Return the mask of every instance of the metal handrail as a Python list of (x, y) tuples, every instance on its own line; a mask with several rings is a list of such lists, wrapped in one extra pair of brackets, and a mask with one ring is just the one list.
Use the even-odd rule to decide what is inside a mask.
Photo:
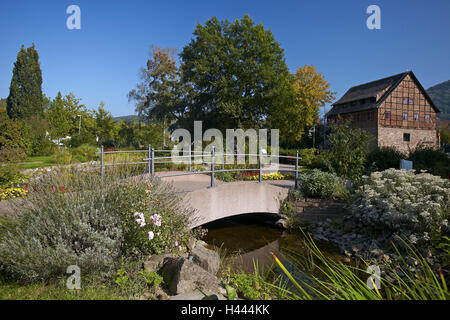
[[(277, 169), (263, 169), (263, 157), (268, 158), (284, 158), (295, 159), (295, 170), (286, 169), (282, 171), (295, 173), (295, 183), (297, 187), (298, 173), (298, 161), (301, 159), (298, 154), (298, 149), (295, 156), (272, 155), (264, 154), (261, 151), (257, 154), (243, 153), (215, 153), (215, 146), (212, 147), (211, 154), (203, 151), (192, 151), (190, 147), (187, 155), (184, 155), (186, 153), (183, 149), (183, 155), (175, 155), (163, 157), (155, 157), (155, 152), (171, 152), (174, 150), (155, 150), (148, 144), (148, 150), (135, 150), (113, 151), (104, 152), (104, 146), (101, 146), (101, 162), (100, 167), (101, 175), (104, 176), (104, 168), (108, 166), (142, 164), (148, 164), (148, 174), (151, 176), (155, 176), (155, 172), (154, 165), (162, 163), (171, 163), (157, 160), (188, 158), (188, 172), (180, 172), (169, 174), (158, 175), (159, 178), (177, 176), (201, 174), (211, 174), (211, 187), (215, 187), (215, 173), (225, 172), (258, 171), (258, 178), (259, 182), (262, 182), (262, 171), (276, 172), (280, 171)], [(148, 157), (142, 159), (142, 162), (116, 163), (104, 164), (104, 154), (120, 153), (122, 152), (144, 152), (148, 153)], [(240, 156), (257, 157), (259, 166), (258, 168), (245, 168), (225, 169), (225, 157), (229, 158), (230, 156), (235, 157)], [(199, 158), (210, 158), (210, 161), (202, 161), (203, 164), (210, 164), (211, 170), (191, 171), (191, 165), (192, 159)], [(222, 164), (222, 169), (216, 170), (215, 167), (216, 164)], [(221, 162), (216, 162), (216, 157), (220, 157), (224, 160)]]

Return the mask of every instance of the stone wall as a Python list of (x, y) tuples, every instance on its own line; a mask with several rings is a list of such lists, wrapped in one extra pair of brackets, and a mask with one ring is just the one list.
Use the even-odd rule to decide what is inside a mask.
[[(393, 147), (402, 152), (407, 153), (411, 150), (415, 149), (417, 145), (421, 144), (425, 146), (436, 147), (436, 130), (425, 130), (415, 129), (399, 128), (381, 127), (381, 125), (378, 129), (378, 145), (381, 147), (385, 146), (389, 146)], [(410, 134), (410, 141), (404, 141), (404, 134)]]

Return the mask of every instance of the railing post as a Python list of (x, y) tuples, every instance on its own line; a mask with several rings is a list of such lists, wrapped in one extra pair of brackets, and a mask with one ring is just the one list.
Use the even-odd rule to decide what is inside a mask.
[(105, 176), (104, 175), (104, 148), (102, 144), (101, 149), (101, 177)]
[(191, 172), (191, 144), (189, 144), (189, 156), (188, 167), (188, 171)]
[(260, 148), (259, 150), (259, 183), (263, 182), (262, 181), (262, 153)]
[(215, 186), (214, 181), (214, 176), (215, 158), (215, 148), (213, 145), (211, 153), (211, 188), (213, 188)]
[(154, 163), (155, 165), (155, 158), (154, 153), (155, 149), (153, 147), (151, 150), (151, 176), (154, 176), (155, 174)]
[(299, 188), (298, 187), (298, 149), (296, 152), (296, 156), (295, 171), (295, 189)]
[(225, 168), (225, 150), (222, 150), (222, 170), (226, 169)]
[(148, 164), (148, 173), (150, 177), (152, 173), (152, 166), (151, 168), (152, 164), (152, 157), (151, 159), (152, 152), (151, 154), (152, 148), (151, 150), (151, 146), (149, 143), (148, 148), (148, 159), (149, 157)]

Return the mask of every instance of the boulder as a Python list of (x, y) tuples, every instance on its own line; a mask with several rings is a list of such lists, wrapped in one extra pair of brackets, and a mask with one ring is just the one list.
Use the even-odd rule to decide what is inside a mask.
[(164, 279), (164, 281), (167, 285), (170, 293), (173, 295), (177, 295), (182, 293), (191, 292), (198, 288), (203, 291), (214, 292), (218, 292), (218, 281), (216, 277), (192, 261), (182, 258), (166, 258), (163, 266), (160, 270)]
[(219, 254), (215, 251), (206, 248), (202, 245), (197, 244), (191, 251), (190, 254), (191, 260), (205, 270), (214, 275), (216, 275), (218, 271), (219, 267), (220, 259)]
[(150, 272), (158, 272), (159, 270), (163, 265), (166, 258), (173, 257), (173, 255), (169, 254), (164, 254), (162, 255), (155, 255), (151, 256), (148, 260), (143, 263), (143, 265), (144, 269)]

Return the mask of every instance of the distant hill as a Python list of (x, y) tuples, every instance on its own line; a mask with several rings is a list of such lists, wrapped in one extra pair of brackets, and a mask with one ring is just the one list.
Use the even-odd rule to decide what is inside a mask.
[(431, 87), (427, 91), (427, 92), (433, 101), (440, 110), (442, 112), (437, 115), (441, 119), (450, 120), (450, 79), (444, 82)]
[(123, 121), (127, 123), (131, 123), (134, 119), (136, 121), (138, 120), (138, 116), (136, 115), (128, 115), (126, 116), (114, 117), (113, 120), (119, 120)]

